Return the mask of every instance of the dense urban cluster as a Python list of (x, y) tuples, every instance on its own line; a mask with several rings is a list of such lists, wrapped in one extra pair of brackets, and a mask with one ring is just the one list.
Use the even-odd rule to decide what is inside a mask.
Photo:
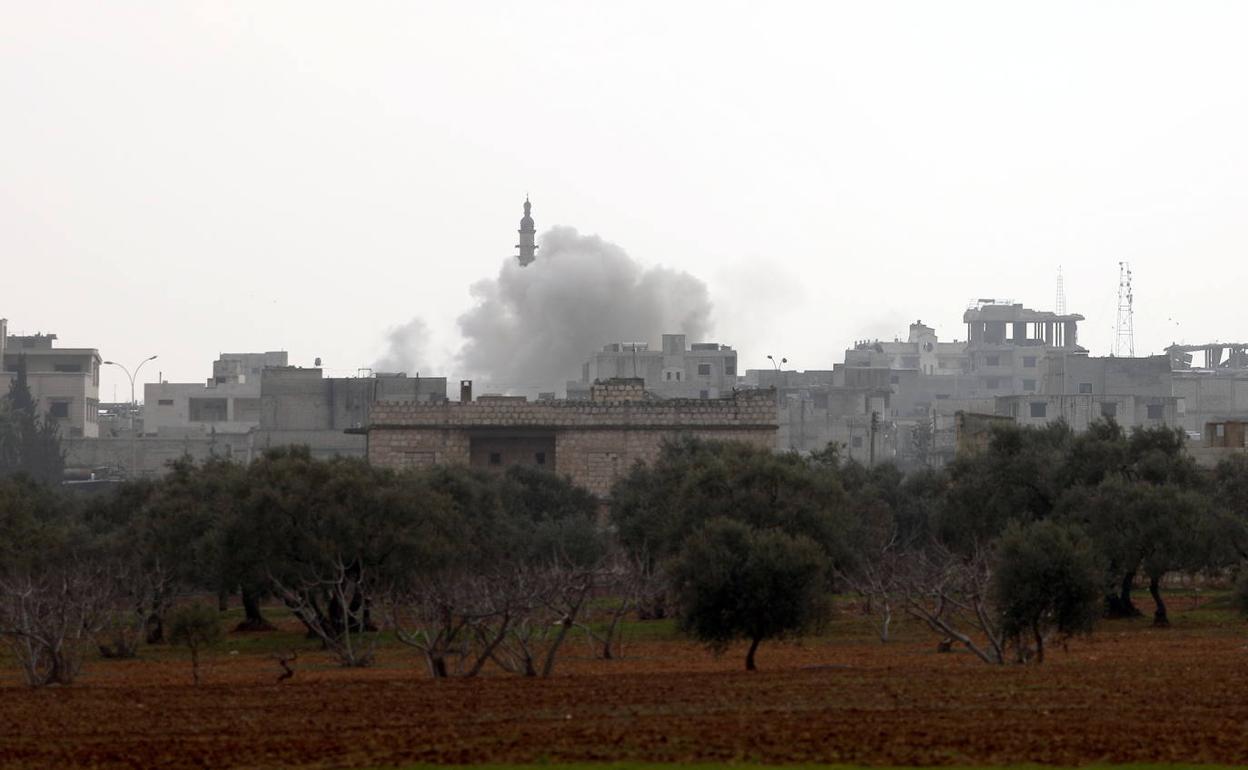
[(176, 642), (197, 653), (220, 632), (215, 609), (185, 601), (195, 595), (226, 606), (235, 596), (245, 609), (242, 631), (268, 628), (263, 605), (289, 613), (343, 666), (368, 666), (385, 634), (421, 652), (433, 677), (474, 676), (488, 667), (527, 676), (550, 676), (569, 633), (584, 632), (610, 657), (622, 619), (673, 616), (681, 629), (719, 651), (738, 640), (748, 641), (747, 669), (763, 641), (817, 630), (830, 613), (834, 594), (860, 596), (886, 641), (895, 615), (920, 619), (944, 648), (962, 647), (987, 663), (1042, 661), (1051, 641), (1091, 631), (1099, 617), (1138, 615), (1132, 590), (1147, 585), (1157, 625), (1167, 624), (1166, 580), (1185, 575), (1229, 580), (1241, 572), (1239, 601), (1248, 603), (1248, 460), (1236, 454), (1207, 470), (1184, 451), (1184, 432), (1164, 427), (1125, 429), (1107, 418), (1078, 433), (1063, 421), (1043, 426), (993, 425), (981, 448), (966, 451), (944, 467), (902, 471), (893, 462), (864, 466), (834, 446), (806, 454), (672, 431), (649, 461), (630, 464), (603, 496), (533, 463), (432, 463), (396, 470), (351, 457), (316, 458), (306, 447), (270, 449), (248, 464), (225, 458), (175, 460), (163, 477), (81, 488), (56, 483), (63, 456), (55, 430), (39, 417), (20, 376), (0, 409), (0, 629), (32, 686), (70, 683), (90, 656), (134, 657), (143, 643)]

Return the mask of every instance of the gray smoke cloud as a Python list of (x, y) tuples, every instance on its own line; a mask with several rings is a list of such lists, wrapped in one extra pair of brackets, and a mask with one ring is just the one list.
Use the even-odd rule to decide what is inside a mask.
[(613, 341), (643, 341), (657, 343), (662, 333), (685, 333), (693, 342), (703, 339), (710, 329), (711, 304), (706, 284), (688, 273), (660, 267), (644, 268), (620, 247), (596, 236), (582, 235), (570, 227), (554, 227), (542, 236), (536, 262), (522, 268), (514, 257), (506, 259), (496, 279), (479, 281), (470, 288), (477, 304), (458, 319), (465, 343), (458, 356), (462, 369), (488, 389), (521, 392), (561, 389), (566, 380), (579, 378), (582, 364), (592, 352)]
[(375, 372), (404, 372), (414, 376), (422, 370), (422, 365), (427, 363), (425, 355), (431, 334), (426, 323), (421, 318), (414, 318), (403, 325), (392, 327), (386, 334), (387, 346), (385, 353), (372, 365)]

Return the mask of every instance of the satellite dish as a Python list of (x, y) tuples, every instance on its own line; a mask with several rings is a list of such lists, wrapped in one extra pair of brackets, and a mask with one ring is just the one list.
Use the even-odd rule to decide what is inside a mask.
[(319, 367), (323, 366), (322, 365), (322, 360), (320, 357), (316, 357), (314, 362), (314, 366)]

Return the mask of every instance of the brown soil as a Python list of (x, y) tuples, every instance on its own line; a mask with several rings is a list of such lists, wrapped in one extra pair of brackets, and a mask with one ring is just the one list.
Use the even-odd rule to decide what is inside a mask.
[(920, 636), (887, 645), (869, 641), (819, 640), (762, 646), (757, 674), (744, 673), (740, 648), (719, 659), (691, 643), (661, 641), (633, 643), (621, 661), (592, 660), (584, 644), (571, 645), (554, 680), (526, 680), (499, 674), (472, 681), (430, 681), (410, 653), (386, 649), (376, 669), (337, 669), (320, 653), (301, 653), (295, 678), (277, 685), (278, 664), (263, 654), (219, 655), (207, 663), (203, 687), (191, 687), (189, 665), (181, 659), (90, 662), (80, 684), (35, 692), (20, 687), (11, 668), (0, 691), (0, 764), (6, 767), (352, 767), (427, 762), (614, 760), (737, 760), (879, 764), (959, 764), (1131, 762), (1241, 762), (1248, 759), (1248, 648), (1243, 627), (1156, 630), (1124, 620), (1052, 654), (1044, 666), (986, 666), (966, 654), (936, 654), (933, 638)]

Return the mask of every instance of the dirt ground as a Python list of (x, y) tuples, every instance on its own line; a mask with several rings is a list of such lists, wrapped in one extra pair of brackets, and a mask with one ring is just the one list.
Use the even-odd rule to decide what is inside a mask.
[(758, 673), (743, 672), (741, 649), (718, 658), (692, 643), (667, 639), (634, 642), (620, 661), (594, 660), (583, 642), (570, 645), (553, 680), (528, 680), (500, 674), (469, 681), (431, 681), (406, 650), (384, 649), (375, 668), (345, 671), (314, 650), (301, 653), (295, 678), (277, 685), (278, 667), (259, 638), (238, 637), (210, 657), (201, 687), (191, 687), (189, 664), (170, 649), (132, 661), (90, 661), (79, 683), (69, 687), (27, 690), (11, 667), (0, 670), (0, 765), (7, 767), (372, 767), (421, 762), (454, 763), (623, 760), (688, 761), (842, 762), (856, 764), (967, 764), (1132, 762), (1248, 762), (1248, 626), (1237, 620), (1186, 625), (1180, 617), (1170, 630), (1153, 630), (1146, 620), (1110, 622), (1092, 637), (1053, 651), (1044, 666), (986, 666), (966, 654), (937, 654), (932, 638), (915, 630), (884, 646), (866, 632), (762, 646)]

